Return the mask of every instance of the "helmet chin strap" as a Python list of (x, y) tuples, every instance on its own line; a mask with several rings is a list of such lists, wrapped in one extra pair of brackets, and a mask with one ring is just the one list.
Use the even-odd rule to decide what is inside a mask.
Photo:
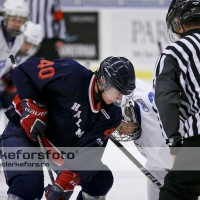
[(97, 82), (96, 83), (98, 90), (98, 92), (95, 91), (95, 86), (94, 89), (94, 98), (96, 101), (100, 101), (103, 102), (104, 100), (102, 97), (102, 92), (103, 94), (104, 90), (101, 91)]

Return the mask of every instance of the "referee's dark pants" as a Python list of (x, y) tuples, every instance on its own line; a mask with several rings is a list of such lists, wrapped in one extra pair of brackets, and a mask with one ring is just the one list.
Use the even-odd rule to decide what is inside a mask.
[(159, 200), (197, 200), (200, 195), (200, 135), (198, 135), (185, 139), (182, 146), (179, 151), (177, 155), (176, 160), (171, 171), (167, 174), (164, 180), (164, 186), (161, 188), (159, 196)]
[(44, 38), (42, 42), (39, 50), (38, 51), (33, 57), (43, 58), (47, 60), (51, 60), (58, 59), (60, 58), (56, 49), (55, 48), (55, 43), (59, 40), (55, 38), (50, 39)]

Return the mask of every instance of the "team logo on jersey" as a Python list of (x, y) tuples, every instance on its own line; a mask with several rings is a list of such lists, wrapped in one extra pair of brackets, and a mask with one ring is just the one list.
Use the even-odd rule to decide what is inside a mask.
[(151, 103), (153, 103), (154, 97), (153, 91), (152, 93), (151, 91), (148, 95), (148, 98)]
[(80, 123), (82, 122), (81, 115), (82, 111), (78, 109), (82, 106), (81, 105), (75, 102), (74, 102), (73, 106), (70, 108), (75, 111), (76, 111), (76, 113), (73, 117), (78, 119), (78, 122), (77, 120), (76, 124), (78, 128), (78, 129), (75, 133), (79, 138), (83, 135), (84, 131), (81, 130), (80, 125), (81, 127)]
[(137, 101), (136, 102), (140, 104), (144, 112), (149, 112), (149, 109), (146, 105), (142, 99), (137, 99)]
[(75, 133), (79, 138), (83, 135), (84, 131), (81, 131), (80, 127)]
[(100, 147), (101, 146), (105, 143), (100, 139), (102, 138), (97, 138), (99, 139), (96, 139), (97, 145), (98, 143)]
[(0, 70), (4, 68), (5, 66), (6, 60), (0, 60)]

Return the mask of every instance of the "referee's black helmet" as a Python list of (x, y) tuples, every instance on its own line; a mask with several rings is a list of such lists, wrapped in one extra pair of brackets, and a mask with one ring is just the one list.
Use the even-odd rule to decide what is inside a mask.
[(168, 12), (166, 16), (166, 21), (168, 29), (172, 29), (170, 30), (174, 33), (176, 33), (176, 29), (184, 23), (190, 20), (194, 20), (200, 18), (200, 0), (173, 0), (168, 10)]

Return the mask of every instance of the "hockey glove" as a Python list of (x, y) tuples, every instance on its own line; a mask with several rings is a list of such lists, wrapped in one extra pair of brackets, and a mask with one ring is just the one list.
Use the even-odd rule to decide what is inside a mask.
[(80, 182), (80, 177), (75, 173), (71, 172), (67, 170), (64, 170), (59, 173), (57, 178), (53, 185), (49, 185), (46, 187), (45, 188), (45, 196), (47, 200), (68, 200), (71, 196), (76, 185), (78, 185)]
[(9, 72), (4, 75), (3, 76), (1, 79), (2, 80), (5, 87), (5, 91), (8, 93), (16, 93), (17, 91), (17, 90), (13, 82), (12, 75), (13, 73), (13, 69), (10, 69)]
[(30, 139), (34, 141), (37, 141), (37, 134), (44, 130), (45, 129), (47, 112), (48, 112), (47, 108), (45, 107), (46, 105), (38, 103), (30, 99), (24, 99), (21, 101), (22, 109), (22, 113), (20, 119), (20, 121), (21, 125)]

